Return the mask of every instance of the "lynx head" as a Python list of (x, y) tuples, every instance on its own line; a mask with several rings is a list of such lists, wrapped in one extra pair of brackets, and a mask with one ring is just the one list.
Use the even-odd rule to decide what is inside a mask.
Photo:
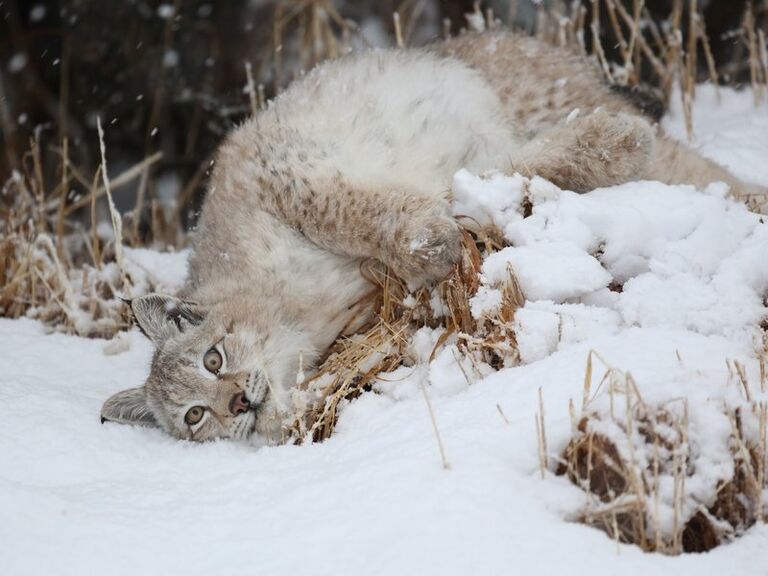
[(101, 412), (102, 422), (107, 421), (161, 427), (177, 438), (201, 441), (217, 438), (247, 439), (258, 434), (274, 439), (279, 433), (282, 399), (277, 397), (284, 389), (280, 382), (271, 383), (271, 377), (284, 379), (291, 366), (265, 327), (261, 329), (246, 320), (253, 315), (241, 304), (236, 308), (226, 302), (208, 307), (172, 297), (153, 294), (131, 300), (130, 306), (138, 327), (156, 346), (149, 376), (144, 386), (119, 392), (106, 401)]

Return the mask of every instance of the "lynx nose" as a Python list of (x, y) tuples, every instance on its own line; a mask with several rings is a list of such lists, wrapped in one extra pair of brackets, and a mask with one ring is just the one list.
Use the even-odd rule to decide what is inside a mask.
[(243, 392), (239, 392), (233, 396), (229, 404), (229, 408), (230, 412), (234, 415), (238, 415), (247, 412), (251, 406)]

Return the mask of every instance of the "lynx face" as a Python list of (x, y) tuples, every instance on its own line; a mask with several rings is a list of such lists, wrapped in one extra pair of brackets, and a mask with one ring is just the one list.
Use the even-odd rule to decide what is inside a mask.
[(237, 322), (226, 307), (203, 308), (195, 304), (167, 296), (151, 295), (132, 300), (131, 308), (139, 327), (157, 346), (152, 362), (150, 374), (144, 386), (123, 391), (108, 399), (102, 409), (102, 420), (161, 427), (177, 438), (199, 441), (221, 438), (246, 439), (259, 433), (269, 436), (279, 432), (280, 421), (278, 408), (280, 404), (260, 356), (263, 341), (252, 327)]

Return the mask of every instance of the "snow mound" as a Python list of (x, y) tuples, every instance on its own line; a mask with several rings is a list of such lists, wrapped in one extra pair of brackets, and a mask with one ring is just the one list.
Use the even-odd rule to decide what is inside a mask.
[[(561, 190), (553, 197), (551, 187), (544, 198), (538, 198), (535, 186), (530, 187), (533, 207), (531, 216), (511, 222), (503, 218), (505, 238), (513, 245), (487, 257), (483, 264), (482, 288), (472, 303), (476, 318), (493, 310), (501, 302), (500, 289), (513, 270), (529, 302), (520, 314), (519, 345), (527, 349), (526, 336), (541, 340), (542, 334), (559, 327), (562, 318), (577, 331), (580, 321), (592, 326), (595, 315), (624, 327), (635, 326), (690, 330), (703, 334), (719, 334), (748, 344), (758, 342), (763, 335), (759, 325), (768, 312), (764, 300), (768, 290), (768, 267), (755, 264), (768, 261), (768, 226), (762, 217), (726, 197), (723, 185), (714, 184), (702, 192), (688, 186), (670, 186), (656, 182), (635, 182), (581, 195)], [(520, 188), (525, 184), (517, 177), (509, 177), (506, 184)], [(492, 175), (494, 183), (503, 186), (504, 177)], [(569, 308), (555, 307), (563, 304), (576, 305)], [(535, 329), (526, 329), (533, 321)]]

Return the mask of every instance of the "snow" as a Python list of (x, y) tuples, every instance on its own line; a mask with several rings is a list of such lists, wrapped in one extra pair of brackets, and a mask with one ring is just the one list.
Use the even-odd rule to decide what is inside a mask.
[[(693, 115), (694, 137), (691, 146), (705, 156), (722, 164), (743, 180), (765, 186), (768, 181), (768, 140), (765, 136), (768, 131), (768, 107), (764, 102), (756, 106), (752, 91), (748, 89), (738, 92), (720, 87), (721, 100), (718, 104), (715, 87), (706, 83), (697, 87)], [(677, 92), (671, 99), (671, 110), (662, 123), (665, 130), (682, 141), (687, 141), (681, 98)]]
[(30, 22), (38, 22), (44, 19), (46, 15), (47, 11), (46, 7), (42, 4), (38, 4), (33, 6), (30, 10), (29, 15)]
[[(98, 422), (101, 404), (113, 392), (142, 383), (147, 374), (152, 348), (136, 330), (110, 342), (52, 334), (33, 320), (0, 320), (0, 518), (0, 564), (3, 574), (310, 574), (594, 574), (764, 574), (768, 561), (768, 526), (759, 523), (740, 538), (709, 553), (670, 557), (615, 543), (602, 532), (571, 521), (584, 506), (587, 497), (570, 482), (549, 472), (541, 479), (534, 418), (542, 392), (550, 462), (563, 450), (572, 434), (569, 400), (581, 404), (586, 360), (592, 349), (612, 367), (631, 373), (647, 403), (663, 403), (687, 396), (696, 473), (686, 481), (686, 515), (732, 472), (727, 443), (730, 425), (721, 407), (744, 405), (743, 389), (726, 362), (744, 365), (754, 399), (768, 400), (759, 389), (759, 323), (767, 316), (763, 299), (768, 291), (768, 224), (725, 196), (722, 185), (703, 190), (643, 181), (577, 195), (538, 179), (461, 171), (455, 177), (456, 213), (500, 226), (512, 245), (486, 259), (472, 313), (478, 318), (492, 313), (501, 301), (500, 287), (512, 266), (528, 300), (514, 318), (522, 364), (495, 371), (462, 355), (454, 334), (435, 350), (442, 331), (422, 327), (411, 340), (409, 350), (416, 363), (379, 376), (376, 389), (344, 407), (335, 435), (320, 445), (259, 447), (227, 442), (196, 444), (177, 441), (159, 431)], [(730, 141), (723, 162), (735, 161), (742, 176), (768, 184), (762, 161), (749, 151), (768, 148), (768, 131), (751, 131), (752, 109), (738, 105), (746, 95), (724, 90), (721, 108), (699, 88), (695, 117), (719, 119), (697, 124), (697, 141), (718, 160), (718, 130), (741, 126), (746, 137)], [(125, 261), (135, 275), (172, 292), (186, 274), (185, 253), (162, 254), (149, 250), (125, 249)], [(660, 526), (669, 530), (672, 487), (660, 488)], [(449, 467), (443, 468), (424, 393), (428, 395)], [(607, 395), (593, 391), (595, 410), (607, 407)], [(523, 219), (523, 202), (530, 202), (532, 214)], [(605, 367), (596, 363), (594, 388)], [(755, 431), (745, 415), (745, 429)]]
[(491, 173), (482, 178), (472, 174), (466, 170), (461, 170), (454, 175), (452, 188), (454, 195), (454, 212), (458, 217), (470, 215), (481, 225), (486, 225), (494, 223), (503, 228), (507, 225), (522, 219), (523, 215), (520, 209), (522, 201), (525, 197), (523, 189), (525, 179), (518, 175), (509, 177), (497, 172)]
[(140, 278), (154, 287), (156, 292), (173, 294), (181, 290), (187, 273), (187, 261), (190, 250), (183, 250), (179, 252), (161, 252), (144, 248), (131, 248), (125, 247), (124, 252), (125, 263), (133, 278)]
[(489, 256), (483, 263), (482, 272), (483, 281), (494, 284), (506, 282), (509, 268), (513, 269), (528, 300), (554, 300), (559, 301), (584, 295), (605, 287), (611, 282), (611, 276), (602, 267), (597, 259), (570, 243), (564, 242), (553, 242), (530, 246), (518, 246), (508, 247)]
[(179, 54), (176, 50), (170, 49), (166, 49), (163, 54), (163, 66), (166, 68), (172, 68), (177, 66), (180, 58)]
[(159, 5), (157, 9), (157, 13), (160, 18), (166, 20), (171, 18), (175, 15), (176, 11), (175, 7), (171, 4), (164, 4)]
[(13, 74), (16, 74), (23, 70), (29, 60), (26, 54), (22, 52), (17, 52), (10, 57), (8, 64), (8, 71)]
[[(581, 493), (562, 478), (539, 479), (536, 464), (536, 439), (532, 420), (538, 387), (544, 384), (548, 434), (561, 441), (569, 431), (567, 400), (580, 393), (586, 346), (573, 347), (539, 362), (495, 374), (461, 392), (432, 399), (451, 469), (442, 470), (424, 403), (416, 393), (400, 401), (370, 394), (347, 407), (335, 437), (321, 445), (260, 449), (223, 442), (199, 445), (177, 442), (158, 431), (99, 424), (98, 411), (105, 396), (144, 378), (151, 349), (140, 334), (130, 333), (131, 348), (124, 355), (104, 356), (103, 342), (49, 334), (30, 321), (1, 321), (0, 338), (7, 353), (0, 360), (3, 396), (0, 443), (4, 464), (0, 473), (0, 509), (9, 520), (0, 524), (0, 540), (14, 545), (0, 547), (0, 558), (7, 574), (157, 573), (310, 574), (497, 573), (515, 566), (527, 573), (571, 573), (574, 565), (585, 572), (600, 574), (620, 568), (626, 574), (717, 573), (720, 569), (758, 575), (758, 558), (764, 557), (768, 529), (761, 525), (735, 543), (707, 555), (673, 558), (644, 554), (629, 546), (617, 546), (601, 532), (562, 520), (582, 503)], [(724, 376), (723, 354), (736, 357), (741, 351), (723, 338), (708, 338), (686, 333), (635, 329), (617, 337), (592, 341), (606, 357), (633, 371), (641, 383), (661, 379), (679, 363), (671, 350), (678, 348), (689, 369)], [(506, 424), (496, 410), (497, 403), (511, 423)]]

